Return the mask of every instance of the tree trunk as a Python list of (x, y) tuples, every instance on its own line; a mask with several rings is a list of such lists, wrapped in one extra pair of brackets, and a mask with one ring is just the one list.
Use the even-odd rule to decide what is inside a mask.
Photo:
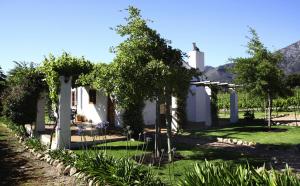
[(171, 112), (170, 106), (171, 108), (171, 94), (170, 94), (166, 91), (165, 99), (166, 113), (165, 112), (166, 116), (166, 121), (167, 135), (167, 139), (168, 155), (168, 161), (171, 162), (173, 161), (172, 151), (171, 146), (172, 148), (172, 142), (171, 137), (172, 139), (171, 128), (171, 123), (172, 119)]
[(294, 106), (294, 113), (295, 117), (296, 127), (298, 125), (297, 122), (297, 106)]
[(267, 108), (266, 110), (267, 106), (267, 102), (268, 101), (264, 100), (264, 107), (265, 117), (264, 117), (266, 122), (267, 119)]
[(268, 126), (270, 130), (271, 128), (271, 119), (272, 105), (272, 99), (270, 93), (268, 93)]
[(158, 96), (156, 102), (156, 115), (155, 132), (155, 145), (154, 149), (155, 153), (155, 158), (159, 158), (160, 156), (161, 143), (160, 134), (161, 130), (160, 129), (160, 96)]
[(51, 149), (52, 145), (53, 135), (56, 130), (57, 124), (58, 126), (58, 122), (59, 116), (58, 107), (56, 107), (56, 110), (55, 108), (57, 115), (54, 127), (50, 134), (50, 140), (49, 149)]

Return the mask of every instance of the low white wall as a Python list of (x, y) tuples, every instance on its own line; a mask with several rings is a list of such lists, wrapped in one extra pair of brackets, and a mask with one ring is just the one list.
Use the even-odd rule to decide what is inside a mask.
[(89, 96), (88, 91), (89, 93), (89, 88), (87, 87), (78, 87), (77, 94), (77, 114), (84, 115), (88, 120), (92, 120), (93, 123), (98, 123), (103, 121), (107, 121), (107, 96), (101, 91), (96, 91), (96, 104), (90, 103), (89, 100)]

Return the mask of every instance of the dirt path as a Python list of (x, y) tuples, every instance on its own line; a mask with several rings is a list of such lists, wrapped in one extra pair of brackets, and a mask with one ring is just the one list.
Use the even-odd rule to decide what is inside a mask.
[(50, 165), (45, 162), (36, 159), (18, 143), (17, 138), (12, 135), (1, 123), (0, 126), (0, 185), (37, 185), (52, 185), (83, 185), (76, 182), (75, 177), (63, 176), (58, 174), (56, 169)]

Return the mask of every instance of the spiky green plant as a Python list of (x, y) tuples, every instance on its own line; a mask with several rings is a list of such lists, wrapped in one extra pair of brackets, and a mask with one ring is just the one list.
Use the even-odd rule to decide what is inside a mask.
[(263, 167), (256, 169), (249, 165), (245, 165), (233, 166), (227, 163), (211, 163), (206, 160), (204, 164), (195, 163), (193, 170), (189, 171), (185, 174), (184, 178), (179, 181), (178, 185), (181, 186), (225, 186), (237, 186), (235, 185), (244, 186), (300, 186), (300, 181), (298, 177), (294, 174), (288, 166), (286, 168), (282, 173), (273, 169), (269, 170)]

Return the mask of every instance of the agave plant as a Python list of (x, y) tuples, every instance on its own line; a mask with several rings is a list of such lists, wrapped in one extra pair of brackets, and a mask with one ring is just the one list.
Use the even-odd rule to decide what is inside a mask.
[(193, 170), (189, 171), (185, 174), (184, 178), (179, 181), (178, 185), (183, 186), (225, 186), (237, 186), (235, 185), (244, 186), (292, 186), (300, 186), (300, 181), (298, 177), (294, 174), (287, 165), (286, 168), (283, 172), (279, 172), (273, 169), (267, 170), (264, 166), (259, 169), (255, 169), (249, 165), (245, 165), (233, 166), (227, 163), (211, 163), (207, 161), (203, 164), (195, 163)]

